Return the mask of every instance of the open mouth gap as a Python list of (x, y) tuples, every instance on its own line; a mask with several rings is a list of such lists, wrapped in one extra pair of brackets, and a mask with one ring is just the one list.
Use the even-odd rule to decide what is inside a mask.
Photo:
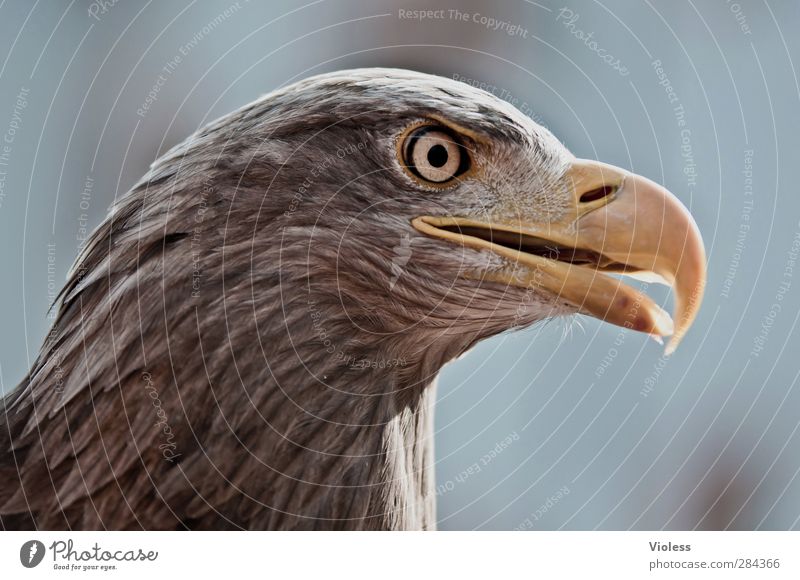
[(617, 186), (608, 185), (604, 185), (591, 190), (582, 194), (580, 198), (580, 203), (589, 203), (603, 198), (613, 194), (618, 189)]
[(623, 264), (616, 262), (601, 254), (590, 250), (565, 246), (549, 240), (524, 233), (472, 226), (461, 226), (456, 224), (437, 226), (442, 230), (487, 241), (510, 249), (556, 261), (568, 263), (580, 266), (588, 266), (602, 271), (622, 273), (635, 270)]

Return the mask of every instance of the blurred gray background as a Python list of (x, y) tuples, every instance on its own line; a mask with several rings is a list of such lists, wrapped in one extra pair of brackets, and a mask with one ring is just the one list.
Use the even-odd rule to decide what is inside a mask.
[[(438, 514), (441, 529), (800, 529), (800, 338), (797, 331), (800, 291), (800, 191), (795, 173), (800, 162), (799, 3), (772, 1), (590, 1), (414, 2), (336, 0), (251, 2), (17, 1), (0, 3), (0, 374), (2, 389), (12, 389), (27, 369), (49, 327), (48, 309), (86, 235), (103, 219), (110, 204), (141, 176), (153, 159), (203, 124), (279, 86), (318, 72), (361, 66), (402, 66), (482, 84), (552, 130), (575, 154), (625, 167), (665, 184), (691, 208), (706, 241), (710, 267), (707, 297), (697, 323), (671, 359), (644, 337), (582, 317), (579, 325), (551, 324), (489, 340), (447, 367), (440, 380), (436, 425)], [(418, 9), (444, 10), (423, 21), (402, 17)]]

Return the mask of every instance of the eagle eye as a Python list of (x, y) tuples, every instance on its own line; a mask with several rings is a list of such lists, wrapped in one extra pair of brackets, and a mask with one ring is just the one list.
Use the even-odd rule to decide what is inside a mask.
[(469, 156), (463, 146), (450, 131), (440, 126), (424, 126), (416, 129), (407, 136), (404, 148), (404, 163), (413, 174), (423, 180), (436, 184), (443, 184), (463, 173), (469, 168)]

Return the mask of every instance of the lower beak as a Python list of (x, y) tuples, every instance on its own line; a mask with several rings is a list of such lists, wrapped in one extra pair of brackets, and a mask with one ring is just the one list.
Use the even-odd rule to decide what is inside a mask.
[[(469, 247), (493, 251), (509, 260), (509, 267), (499, 272), (481, 274), (481, 278), (528, 288), (542, 288), (585, 313), (613, 324), (647, 333), (655, 337), (672, 336), (665, 353), (673, 352), (691, 325), (700, 307), (706, 279), (705, 251), (697, 225), (683, 204), (667, 190), (652, 181), (612, 166), (593, 161), (575, 160), (565, 175), (569, 197), (568, 210), (557, 218), (546, 222), (500, 219), (485, 221), (468, 218), (423, 216), (413, 219), (413, 225), (423, 233)], [(610, 274), (623, 274), (642, 279), (665, 283), (674, 289), (675, 321), (648, 297)]]

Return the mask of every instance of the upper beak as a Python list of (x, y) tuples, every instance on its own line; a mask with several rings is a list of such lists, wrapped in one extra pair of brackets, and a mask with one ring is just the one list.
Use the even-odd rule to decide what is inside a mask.
[[(588, 314), (611, 323), (658, 336), (672, 336), (666, 350), (667, 355), (673, 352), (691, 325), (700, 307), (706, 279), (705, 251), (697, 225), (683, 204), (667, 190), (648, 179), (609, 165), (587, 160), (575, 160), (565, 175), (569, 199), (567, 210), (554, 219), (539, 222), (519, 217), (513, 219), (501, 218), (485, 221), (467, 218), (422, 216), (413, 220), (414, 226), (424, 233), (475, 248), (489, 249), (509, 259), (513, 266), (500, 273), (482, 274), (483, 278), (521, 286), (543, 288)], [(670, 285), (675, 293), (675, 322), (647, 296), (604, 272), (625, 274)]]

